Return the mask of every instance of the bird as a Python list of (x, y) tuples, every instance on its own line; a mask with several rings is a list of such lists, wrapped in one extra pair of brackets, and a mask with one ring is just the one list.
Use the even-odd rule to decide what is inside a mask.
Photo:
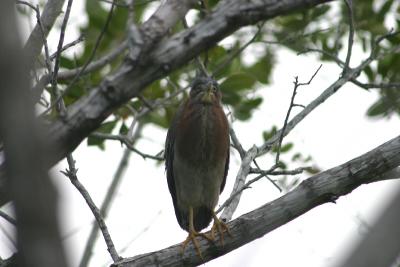
[[(220, 193), (224, 190), (229, 167), (230, 150), (229, 127), (228, 120), (222, 107), (221, 100), (222, 95), (217, 82), (211, 77), (200, 76), (195, 78), (192, 83), (188, 99), (179, 106), (168, 130), (165, 145), (165, 165), (168, 187), (171, 195), (176, 217), (181, 228), (188, 232), (188, 236), (182, 244), (182, 254), (189, 242), (193, 243), (198, 255), (203, 258), (196, 237), (202, 237), (210, 241), (214, 241), (217, 231), (220, 235), (221, 244), (223, 242), (223, 235), (224, 229), (230, 236), (230, 231), (226, 224), (217, 217), (214, 209), (218, 202)], [(213, 218), (214, 222), (209, 235), (199, 232), (209, 225)]]

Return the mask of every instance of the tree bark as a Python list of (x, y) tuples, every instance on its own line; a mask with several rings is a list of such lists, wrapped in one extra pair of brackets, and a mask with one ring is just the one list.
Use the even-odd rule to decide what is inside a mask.
[[(192, 59), (243, 26), (250, 25), (262, 20), (266, 20), (305, 8), (312, 8), (317, 5), (333, 1), (329, 0), (240, 0), (234, 1), (226, 0), (220, 2), (209, 15), (197, 24), (190, 28), (174, 35), (153, 47), (150, 51), (146, 51), (145, 56), (138, 56), (139, 60), (133, 64), (130, 59), (118, 68), (115, 73), (104, 78), (98, 87), (91, 89), (89, 93), (69, 107), (66, 117), (55, 120), (48, 126), (48, 137), (54, 150), (54, 156), (48, 161), (48, 166), (52, 166), (71, 152), (116, 109), (140, 93), (152, 82), (166, 76), (174, 70), (186, 64)], [(0, 206), (10, 200), (4, 189), (4, 172), (0, 165)], [(157, 30), (147, 26), (153, 23), (147, 22), (142, 25), (146, 27), (146, 31), (154, 31), (154, 33), (147, 33), (146, 37), (153, 37), (160, 41), (161, 37)], [(178, 20), (168, 20), (169, 23)], [(169, 10), (165, 6), (163, 10)], [(147, 42), (151, 42), (150, 38)]]
[[(203, 20), (191, 28), (176, 34), (170, 37), (157, 45), (137, 62), (133, 65), (125, 63), (113, 74), (105, 78), (98, 87), (91, 90), (87, 96), (79, 100), (70, 107), (66, 118), (54, 121), (49, 128), (49, 136), (59, 148), (56, 156), (51, 164), (54, 164), (77, 146), (91, 132), (97, 128), (115, 109), (140, 93), (150, 83), (165, 76), (188, 62), (196, 56), (215, 45), (216, 43), (241, 27), (255, 23), (261, 20), (265, 20), (304, 8), (311, 8), (315, 5), (331, 1), (332, 0), (294, 0), (278, 1), (274, 0), (254, 1), (240, 0), (242, 1), (221, 1), (217, 7)], [(150, 32), (147, 36), (153, 36)], [(159, 39), (159, 35), (153, 34)], [(144, 23), (147, 25), (152, 23)]]
[(277, 199), (258, 208), (228, 223), (232, 236), (225, 235), (223, 247), (218, 238), (212, 245), (206, 240), (199, 241), (204, 261), (199, 258), (192, 244), (186, 248), (184, 255), (181, 254), (181, 245), (177, 244), (162, 250), (140, 255), (125, 259), (111, 266), (116, 267), (151, 266), (196, 266), (221, 256), (256, 239), (261, 237), (277, 228), (302, 215), (315, 207), (325, 203), (334, 202), (340, 197), (349, 193), (361, 185), (387, 178), (384, 174), (400, 165), (400, 135), (376, 148), (348, 162), (315, 175), (305, 180), (293, 190)]

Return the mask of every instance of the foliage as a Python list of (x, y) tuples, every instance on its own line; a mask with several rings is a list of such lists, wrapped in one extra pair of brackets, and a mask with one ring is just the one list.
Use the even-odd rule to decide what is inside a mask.
[[(346, 7), (343, 3), (335, 6), (331, 4), (320, 5), (312, 9), (300, 10), (295, 13), (273, 19), (264, 26), (252, 44), (264, 44), (265, 49), (257, 55), (251, 64), (247, 64), (245, 59), (248, 55), (246, 51), (224, 64), (249, 38), (254, 34), (253, 29), (246, 29), (233, 34), (229, 42), (223, 41), (202, 55), (201, 59), (206, 61), (208, 70), (212, 73), (216, 69), (221, 68), (214, 76), (219, 80), (223, 96), (223, 102), (237, 119), (245, 121), (251, 118), (252, 114), (263, 101), (258, 92), (261, 87), (268, 86), (275, 63), (276, 42), (296, 52), (302, 52), (309, 48), (318, 48), (336, 56), (345, 47), (348, 19)], [(400, 25), (400, 5), (393, 0), (383, 1), (364, 0), (356, 2), (354, 14), (356, 33), (355, 45), (359, 45), (367, 52), (371, 47), (371, 43), (375, 37), (390, 31), (390, 25), (398, 29)], [(86, 0), (87, 25), (79, 29), (85, 37), (83, 52), (73, 58), (61, 57), (61, 69), (71, 69), (86, 62), (94, 48), (97, 37), (103, 29), (110, 5), (96, 0)], [(181, 87), (191, 82), (196, 73), (197, 65), (193, 62), (169, 75), (170, 82), (163, 80), (154, 82), (144, 92), (142, 96), (150, 103), (166, 97), (177, 90), (171, 84)], [(96, 53), (97, 58), (107, 53), (124, 40), (129, 10), (121, 5), (116, 7), (110, 24)], [(366, 83), (387, 83), (400, 81), (400, 54), (398, 53), (390, 57), (381, 58), (375, 66), (364, 69)], [(380, 97), (367, 111), (369, 117), (387, 117), (395, 114), (400, 115), (400, 90), (393, 88), (391, 89), (369, 89), (379, 91)], [(112, 72), (123, 60), (122, 56), (101, 69), (83, 77), (65, 97), (65, 103), (69, 105), (85, 94), (90, 87), (96, 85), (107, 74)], [(175, 111), (187, 93), (179, 95), (166, 106), (149, 113), (143, 118), (144, 123), (152, 123), (164, 128), (168, 126)], [(117, 125), (124, 126), (117, 131), (123, 132), (126, 127), (125, 121), (132, 115), (128, 108), (122, 108), (114, 112), (115, 123), (106, 122), (98, 131), (112, 132)], [(134, 17), (137, 22), (142, 22), (144, 14), (153, 6), (151, 1), (139, 1), (134, 9)], [(387, 40), (383, 49), (388, 50), (400, 42), (400, 35)], [(146, 106), (142, 101), (131, 100), (128, 104), (139, 112)], [(88, 138), (88, 144), (102, 147), (103, 140)], [(192, 21), (199, 21), (204, 14), (200, 11), (193, 14)], [(334, 61), (326, 54), (320, 54), (320, 59), (326, 61)], [(208, 1), (208, 9), (212, 9), (219, 1)], [(181, 24), (173, 28), (171, 34), (183, 29)]]

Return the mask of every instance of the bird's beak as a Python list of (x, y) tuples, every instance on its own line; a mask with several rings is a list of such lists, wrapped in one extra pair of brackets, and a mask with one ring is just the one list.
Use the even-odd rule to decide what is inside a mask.
[(203, 96), (202, 97), (202, 101), (206, 103), (212, 103), (213, 101), (214, 96), (213, 91), (213, 87), (211, 84), (207, 89)]

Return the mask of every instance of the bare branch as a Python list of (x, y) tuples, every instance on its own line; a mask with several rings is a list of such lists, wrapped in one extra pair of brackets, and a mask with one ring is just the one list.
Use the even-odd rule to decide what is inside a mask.
[(0, 210), (0, 217), (1, 217), (8, 222), (13, 225), (16, 225), (16, 220), (12, 217), (6, 213)]
[(339, 65), (339, 66), (343, 68), (345, 64), (345, 62), (344, 62), (335, 55), (324, 50), (315, 48), (306, 48), (306, 49), (298, 53), (298, 55), (304, 54), (306, 53), (313, 52), (320, 53), (330, 58), (335, 61), (335, 63)]
[(56, 266), (65, 267), (66, 262), (59, 231), (57, 216), (57, 193), (47, 173), (47, 163), (52, 156), (47, 148), (47, 144), (39, 125), (34, 116), (34, 109), (29, 92), (29, 63), (24, 55), (19, 38), (20, 34), (14, 10), (14, 1), (0, 1), (0, 52), (0, 73), (2, 84), (0, 92), (0, 131), (1, 141), (4, 145), (4, 153), (6, 159), (2, 165), (7, 174), (7, 179), (3, 185), (8, 196), (12, 198), (15, 210), (15, 215), (17, 219), (17, 247), (18, 253), (17, 258), (18, 266), (40, 266), (45, 267)]
[(204, 19), (192, 27), (167, 38), (146, 53), (146, 57), (142, 57), (140, 63), (140, 69), (128, 63), (121, 65), (114, 73), (109, 75), (95, 88), (91, 88), (88, 94), (69, 106), (68, 117), (63, 119), (59, 118), (49, 124), (47, 138), (58, 147), (55, 155), (48, 162), (49, 166), (54, 164), (70, 152), (86, 137), (94, 130), (117, 108), (121, 106), (133, 97), (137, 96), (148, 85), (154, 81), (167, 75), (185, 64), (197, 55), (208, 49), (227, 36), (241, 27), (265, 20), (303, 8), (311, 8), (322, 3), (330, 2), (332, 0), (290, 0), (282, 2), (271, 0), (258, 1), (254, 0), (240, 0), (234, 1), (222, 0)]
[(354, 24), (353, 9), (353, 5), (352, 0), (344, 0), (348, 10), (349, 28), (349, 33), (348, 42), (347, 53), (345, 63), (343, 69), (343, 74), (348, 71), (348, 70), (350, 67), (350, 62), (353, 48), (354, 36)]
[(238, 172), (236, 176), (235, 182), (231, 194), (232, 198), (229, 202), (229, 204), (225, 207), (221, 216), (221, 220), (228, 221), (232, 218), (232, 216), (238, 205), (240, 200), (240, 195), (244, 187), (246, 180), (246, 178), (250, 170), (251, 163), (256, 157), (258, 150), (256, 146), (254, 146), (247, 151), (245, 155), (242, 159), (241, 165)]
[(303, 171), (308, 169), (311, 167), (301, 167), (293, 170), (261, 170), (257, 168), (252, 168), (250, 169), (250, 173), (255, 173), (269, 175), (294, 175), (303, 173)]
[(220, 72), (225, 67), (229, 64), (239, 55), (251, 44), (254, 43), (254, 42), (259, 35), (265, 23), (260, 23), (262, 24), (257, 26), (257, 30), (253, 37), (251, 39), (238, 49), (230, 54), (224, 61), (217, 65), (212, 74), (213, 76), (217, 76)]
[[(275, 186), (281, 191), (282, 191), (280, 187), (271, 179), (265, 175), (261, 175), (251, 180), (250, 184), (246, 184), (246, 178), (249, 173), (250, 169), (250, 165), (253, 160), (257, 157), (261, 155), (260, 148), (253, 146), (246, 154), (242, 159), (241, 166), (235, 180), (235, 183), (229, 199), (222, 205), (226, 206), (221, 216), (224, 220), (229, 221), (232, 217), (240, 201), (242, 191), (246, 188), (251, 184), (265, 176)], [(270, 171), (275, 170), (278, 166), (279, 156), (279, 152), (282, 141), (288, 126), (288, 120), (291, 110), (293, 107), (295, 95), (298, 87), (301, 86), (310, 84), (322, 66), (321, 64), (318, 69), (314, 73), (311, 77), (309, 81), (305, 83), (298, 83), (297, 79), (296, 79), (294, 88), (289, 109), (286, 116), (283, 128), (275, 134), (272, 138), (271, 145), (268, 149), (272, 148), (274, 144), (278, 143), (278, 151), (276, 159), (276, 164), (272, 167)], [(292, 118), (291, 122), (294, 120)]]
[(118, 135), (106, 134), (98, 132), (95, 132), (90, 135), (97, 138), (98, 138), (110, 140), (116, 140), (121, 142), (125, 144), (127, 147), (128, 148), (139, 155), (145, 159), (147, 158), (159, 161), (163, 161), (165, 159), (164, 158), (160, 156), (147, 154), (140, 151), (134, 147), (133, 146), (131, 142), (128, 138), (128, 137), (122, 135)]
[[(114, 7), (114, 5), (112, 5), (109, 12), (104, 26), (97, 39), (94, 47), (88, 59), (82, 68), (81, 69), (80, 67), (78, 72), (67, 87), (62, 94), (58, 95), (48, 109), (43, 112), (43, 114), (45, 114), (50, 111), (53, 107), (57, 105), (62, 98), (67, 94), (76, 82), (77, 81), (93, 59), (96, 53), (105, 32), (106, 31), (111, 20)], [(55, 66), (58, 66), (57, 62), (58, 64), (57, 57), (58, 59), (61, 52), (62, 46), (62, 44), (60, 48), (60, 42), (58, 47)], [(54, 74), (52, 78), (52, 83), (57, 82), (57, 78), (58, 68), (56, 73), (54, 70)], [(61, 29), (60, 41), (61, 41), (61, 37), (63, 37), (63, 30), (64, 22), (63, 25)], [(66, 15), (69, 14), (68, 11), (68, 6), (67, 9)]]
[(321, 68), (322, 64), (319, 67), (312, 76), (308, 82), (304, 83), (299, 83), (298, 81), (298, 77), (296, 76), (295, 78), (293, 91), (290, 104), (287, 112), (279, 139), (277, 147), (277, 151), (275, 163), (277, 165), (279, 164), (279, 160), (282, 143), (284, 135), (282, 134), (285, 132), (290, 114), (292, 109), (295, 105), (294, 100), (299, 86), (308, 85), (310, 84)]
[(39, 55), (42, 49), (43, 45), (42, 28), (44, 29), (44, 33), (46, 38), (52, 27), (55, 21), (61, 12), (64, 4), (65, 0), (48, 0), (45, 5), (42, 14), (40, 18), (42, 25), (37, 24), (31, 33), (25, 45), (24, 49), (28, 57), (27, 58), (28, 62), (32, 67), (35, 60)]
[(100, 211), (94, 203), (90, 195), (84, 186), (80, 182), (77, 177), (76, 172), (77, 174), (77, 170), (75, 167), (75, 161), (70, 154), (67, 158), (69, 169), (61, 172), (68, 177), (72, 183), (81, 194), (87, 203), (93, 214), (97, 222), (102, 233), (107, 246), (109, 252), (114, 262), (116, 262), (121, 259), (116, 250), (113, 242), (110, 235), (107, 227), (103, 219)]
[(243, 156), (244, 158), (246, 152), (242, 146), (238, 138), (237, 137), (235, 132), (232, 126), (232, 124), (230, 124), (229, 127), (229, 131), (233, 147), (238, 151), (241, 158), (243, 159)]
[[(195, 60), (199, 70), (201, 71), (202, 75), (209, 77), (210, 76), (205, 66), (201, 60), (200, 56), (196, 56), (198, 57), (195, 57)], [(182, 23), (185, 29), (188, 29), (189, 27), (185, 18), (184, 16), (182, 19)]]
[[(79, 37), (79, 38), (63, 46), (61, 50), (61, 53), (74, 46), (78, 44), (83, 41), (84, 41), (84, 37), (82, 36)], [(50, 60), (54, 60), (56, 58), (57, 54), (57, 52), (53, 53), (50, 57)]]
[[(245, 157), (246, 161), (242, 160), (241, 166), (237, 175), (235, 182), (234, 190), (231, 192), (237, 196), (225, 209), (222, 215), (223, 218), (228, 221), (232, 218), (233, 214), (237, 207), (241, 194), (234, 193), (245, 185), (245, 181), (250, 169), (250, 164), (252, 160), (266, 153), (279, 141), (281, 137), (286, 135), (301, 121), (318, 106), (335, 93), (346, 83), (357, 78), (363, 69), (364, 69), (373, 61), (384, 57), (388, 53), (382, 54), (376, 53), (377, 48), (382, 40), (399, 33), (397, 32), (390, 32), (377, 38), (367, 59), (366, 59), (355, 68), (349, 68), (347, 72), (345, 73), (319, 96), (309, 104), (289, 122), (287, 124), (285, 128), (280, 130), (269, 140), (259, 147), (254, 146), (247, 152)], [(390, 53), (395, 51), (400, 50), (400, 46), (395, 46)], [(316, 72), (310, 80), (310, 83), (316, 74)]]
[[(63, 20), (61, 27), (60, 34), (55, 60), (54, 69), (52, 73), (51, 81), (53, 97), (55, 99), (61, 98), (61, 94), (59, 92), (57, 85), (57, 79), (59, 68), (61, 52), (63, 46), (64, 38), (65, 33), (73, 1), (74, 0), (68, 0), (67, 7)], [(61, 117), (65, 117), (65, 110), (64, 103), (60, 103), (59, 106), (57, 101), (56, 103), (57, 105), (56, 110), (60, 113)], [(49, 55), (50, 54), (46, 53), (46, 60), (50, 60)]]
[[(76, 77), (80, 72), (80, 76), (85, 75), (100, 69), (114, 60), (119, 56), (126, 51), (127, 46), (127, 42), (124, 41), (114, 49), (107, 54), (100, 58), (91, 62), (84, 70), (82, 66), (75, 69), (66, 70), (64, 71), (60, 71), (57, 78), (57, 81), (64, 81)], [(32, 89), (34, 96), (35, 103), (37, 102), (41, 95), (45, 86), (51, 81), (51, 75), (46, 74), (43, 75)]]
[(228, 223), (229, 228), (232, 234), (229, 238), (225, 238), (223, 247), (217, 239), (213, 244), (204, 239), (199, 242), (202, 253), (203, 259), (199, 258), (193, 245), (188, 246), (183, 256), (181, 253), (181, 244), (177, 244), (161, 250), (124, 259), (112, 265), (116, 267), (145, 266), (152, 266), (162, 262), (163, 266), (197, 266), (227, 253), (268, 233), (320, 205), (333, 202), (340, 197), (349, 193), (361, 185), (377, 181), (376, 177), (400, 165), (400, 135), (376, 148), (352, 160), (313, 176), (304, 181), (294, 189), (281, 197)]
[(400, 82), (384, 83), (362, 83), (355, 79), (354, 78), (351, 82), (362, 88), (367, 89), (400, 89)]

